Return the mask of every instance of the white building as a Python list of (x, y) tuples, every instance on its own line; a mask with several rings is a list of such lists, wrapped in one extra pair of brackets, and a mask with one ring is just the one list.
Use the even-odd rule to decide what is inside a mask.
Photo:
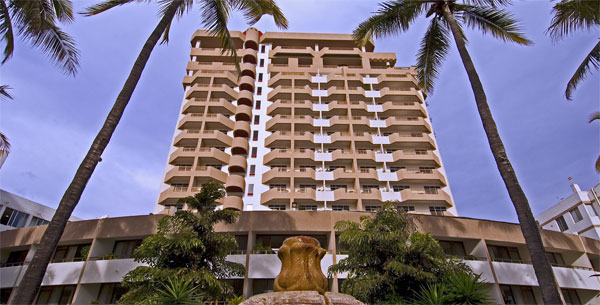
[[(51, 220), (56, 210), (46, 206), (19, 196), (4, 190), (0, 190), (0, 231), (9, 230), (13, 229), (47, 224)], [(82, 220), (78, 217), (72, 216), (70, 219), (71, 221)]]
[(570, 185), (574, 193), (554, 205), (536, 217), (541, 227), (545, 229), (575, 234), (596, 239), (600, 239), (600, 207), (599, 203), (600, 183), (587, 191), (582, 191), (578, 185), (574, 183)]

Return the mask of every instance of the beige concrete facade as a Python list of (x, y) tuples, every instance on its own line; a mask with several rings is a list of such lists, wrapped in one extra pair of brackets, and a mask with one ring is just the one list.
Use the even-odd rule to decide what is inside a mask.
[[(478, 273), (490, 288), (489, 295), (496, 304), (525, 304), (532, 301), (541, 305), (541, 295), (526, 246), (518, 224), (455, 217), (424, 215), (412, 215), (417, 230), (430, 233), (441, 242), (447, 254), (461, 260)], [(119, 244), (136, 242), (156, 232), (157, 221), (164, 215), (149, 215), (79, 221), (69, 223), (59, 245), (64, 248), (91, 245), (88, 257), (67, 257), (55, 258), (49, 266), (43, 285), (47, 289), (70, 288), (72, 304), (88, 304), (96, 300), (109, 300), (108, 287), (117, 287), (123, 275), (140, 265), (131, 259), (131, 251), (126, 253), (120, 252)], [(361, 216), (374, 214), (365, 212), (309, 211), (243, 211), (238, 221), (231, 225), (217, 225), (216, 231), (233, 233), (238, 241), (238, 249), (231, 252), (228, 259), (242, 264), (247, 268), (244, 278), (229, 279), (240, 293), (247, 297), (269, 290), (281, 267), (276, 252), (286, 237), (303, 234), (315, 237), (327, 251), (321, 265), (323, 270), (347, 256), (344, 247), (338, 243), (338, 233), (332, 228), (338, 220), (359, 221)], [(547, 251), (552, 255), (555, 275), (564, 293), (581, 304), (599, 304), (600, 280), (590, 275), (600, 272), (600, 241), (580, 236), (547, 230), (542, 230), (542, 238)], [(0, 287), (5, 296), (18, 284), (42, 236), (45, 226), (39, 226), (0, 232)], [(330, 290), (338, 291), (339, 282), (347, 276), (342, 274), (330, 280)], [(15, 260), (15, 253), (23, 253), (20, 260)]]
[(374, 209), (389, 200), (397, 202), (411, 213), (457, 215), (422, 94), (417, 86), (414, 67), (395, 67), (396, 54), (375, 52), (372, 42), (360, 48), (348, 34), (330, 34), (261, 32), (252, 27), (243, 32), (232, 32), (240, 65), (240, 75), (231, 57), (221, 53), (219, 42), (205, 31), (196, 31), (191, 40), (190, 60), (183, 83), (185, 92), (180, 115), (156, 211), (176, 204), (177, 199), (189, 195), (203, 183), (211, 179), (226, 184), (227, 197), (223, 202), (226, 208), (241, 210), (295, 209), (364, 211)]

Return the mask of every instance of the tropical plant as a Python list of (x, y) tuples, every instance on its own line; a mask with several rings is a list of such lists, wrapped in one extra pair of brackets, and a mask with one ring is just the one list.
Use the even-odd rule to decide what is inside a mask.
[[(80, 199), (86, 185), (99, 162), (121, 118), (154, 48), (162, 36), (162, 42), (167, 42), (170, 25), (176, 17), (180, 17), (192, 8), (194, 0), (159, 0), (160, 21), (149, 36), (141, 50), (117, 98), (104, 123), (76, 172), (72, 181), (65, 192), (51, 221), (46, 229), (30, 265), (26, 271), (11, 304), (29, 304), (33, 302), (41, 283), (48, 264), (69, 218)], [(253, 24), (266, 14), (272, 15), (277, 26), (287, 28), (287, 21), (278, 7), (273, 0), (202, 0), (198, 2), (201, 7), (202, 24), (209, 29), (210, 33), (220, 38), (223, 43), (224, 52), (228, 49), (235, 56), (233, 41), (227, 29), (227, 24), (231, 11), (236, 9), (243, 11), (249, 23)], [(141, 0), (110, 0), (88, 8), (84, 14), (88, 16), (92, 16), (121, 5), (134, 2), (141, 2)]]
[[(7, 136), (4, 133), (0, 132), (0, 157), (2, 157), (2, 155), (8, 154), (10, 151), (11, 145), (9, 141)], [(8, 93), (7, 89), (11, 88), (7, 85), (0, 85), (0, 100), (8, 100), (13, 99), (12, 95)]]
[(231, 298), (227, 301), (227, 305), (238, 305), (242, 303), (245, 300), (243, 296), (236, 296)]
[(168, 278), (166, 283), (161, 283), (162, 287), (157, 289), (158, 295), (156, 299), (157, 303), (163, 305), (196, 305), (200, 303), (199, 291), (198, 286), (193, 286), (191, 282), (180, 278)]
[[(551, 24), (547, 30), (553, 40), (557, 41), (569, 35), (573, 32), (579, 30), (591, 30), (595, 28), (597, 31), (600, 24), (600, 1), (596, 0), (563, 0), (553, 6), (552, 11), (554, 15), (552, 19)], [(567, 84), (565, 95), (568, 100), (572, 100), (572, 93), (580, 82), (591, 73), (590, 68), (600, 69), (600, 40), (595, 45), (579, 66)]]
[[(597, 112), (593, 113), (589, 120), (589, 123), (591, 123), (596, 120), (600, 120), (600, 112)], [(599, 156), (596, 161), (595, 166), (596, 171), (599, 173), (600, 173), (600, 156)]]
[(487, 295), (488, 290), (484, 283), (480, 281), (480, 275), (474, 275), (468, 272), (458, 272), (451, 275), (444, 283), (427, 285), (422, 289), (414, 300), (414, 304), (425, 305), (452, 304), (473, 305), (479, 305), (490, 304), (491, 300)]
[[(178, 211), (172, 216), (165, 216), (159, 222), (156, 234), (146, 238), (134, 252), (134, 260), (147, 266), (140, 266), (124, 275), (122, 285), (128, 288), (128, 292), (122, 296), (120, 303), (127, 304), (149, 304), (162, 295), (161, 290), (173, 295), (177, 288), (170, 292), (163, 286), (174, 278), (189, 284), (188, 287), (196, 287), (202, 294), (195, 295), (205, 300), (224, 300), (227, 296), (231, 295), (232, 289), (228, 283), (219, 279), (244, 275), (244, 265), (226, 261), (226, 256), (233, 250), (237, 248), (237, 243), (233, 235), (214, 232), (214, 225), (220, 222), (230, 224), (235, 222), (238, 216), (238, 212), (230, 210), (216, 210), (218, 200), (225, 195), (223, 186), (214, 182), (209, 182), (201, 186), (200, 192), (192, 196), (178, 200), (178, 204), (187, 204), (190, 210)], [(184, 283), (176, 282), (180, 287)]]
[(412, 23), (422, 14), (430, 18), (429, 26), (422, 40), (417, 59), (417, 78), (422, 89), (428, 93), (432, 93), (434, 80), (438, 75), (438, 71), (450, 47), (450, 35), (452, 35), (472, 87), (476, 104), (488, 142), (500, 173), (516, 211), (523, 235), (533, 262), (533, 266), (541, 289), (544, 303), (549, 304), (562, 304), (560, 294), (549, 262), (546, 256), (539, 230), (532, 213), (526, 196), (521, 187), (507, 154), (488, 104), (484, 89), (466, 46), (466, 38), (463, 28), (467, 27), (475, 29), (499, 39), (524, 45), (531, 43), (521, 32), (517, 21), (509, 13), (497, 6), (509, 4), (509, 0), (465, 0), (460, 3), (453, 0), (432, 0), (428, 1), (412, 0), (397, 0), (381, 3), (378, 11), (355, 29), (354, 36), (358, 43), (365, 44), (372, 36), (383, 37), (407, 31)]
[(340, 243), (348, 249), (348, 257), (331, 266), (328, 271), (329, 276), (339, 273), (348, 272), (347, 278), (343, 283), (341, 288), (342, 292), (349, 294), (364, 302), (372, 304), (385, 304), (411, 300), (420, 291), (420, 287), (429, 284), (442, 282), (453, 273), (463, 271), (469, 271), (467, 266), (455, 260), (447, 259), (441, 247), (435, 239), (428, 233), (413, 232), (412, 226), (404, 211), (395, 207), (391, 202), (387, 202), (376, 213), (374, 217), (366, 216), (361, 217), (360, 223), (349, 221), (340, 221), (335, 224), (335, 229), (340, 231)]
[(79, 53), (71, 36), (61, 30), (57, 22), (68, 23), (73, 21), (72, 1), (68, 0), (0, 0), (0, 40), (5, 44), (2, 61), (3, 65), (14, 53), (15, 34), (12, 30), (16, 28), (16, 34), (36, 47), (40, 48), (67, 74), (74, 75), (79, 65)]

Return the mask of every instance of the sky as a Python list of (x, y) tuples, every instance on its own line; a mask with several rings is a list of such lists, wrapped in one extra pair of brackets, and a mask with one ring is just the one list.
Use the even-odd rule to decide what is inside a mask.
[[(158, 21), (156, 3), (132, 3), (92, 17), (77, 16), (74, 22), (62, 28), (76, 39), (81, 55), (81, 66), (76, 77), (66, 76), (38, 49), (21, 40), (17, 41), (14, 56), (0, 68), (0, 83), (10, 85), (14, 100), (0, 103), (0, 130), (8, 136), (12, 145), (11, 153), (0, 170), (0, 188), (52, 207), (56, 207), (120, 90), (139, 51)], [(580, 32), (554, 44), (544, 32), (550, 22), (551, 2), (541, 1), (515, 2), (509, 9), (521, 22), (522, 28), (535, 45), (523, 46), (509, 44), (472, 30), (467, 30), (468, 48), (481, 78), (493, 114), (510, 159), (534, 213), (538, 214), (571, 193), (569, 176), (585, 190), (599, 182), (599, 175), (593, 170), (594, 162), (600, 154), (600, 122), (587, 123), (591, 113), (600, 110), (600, 73), (596, 72), (581, 83), (575, 92), (573, 101), (567, 101), (563, 94), (568, 79), (597, 41), (600, 32)], [(111, 217), (151, 213), (158, 196), (183, 94), (182, 80), (189, 57), (191, 34), (202, 26), (197, 2), (194, 8), (172, 26), (169, 44), (156, 47), (118, 127), (110, 143), (86, 188), (74, 215), (84, 218)], [(434, 91), (427, 99), (432, 123), (459, 216), (516, 222), (516, 214), (495, 164), (484, 133), (467, 77), (453, 43), (441, 70)], [(289, 21), (289, 32), (349, 33), (377, 8), (377, 1), (351, 0), (279, 0), (279, 4)], [(422, 17), (404, 34), (375, 40), (375, 51), (397, 53), (397, 67), (414, 65), (420, 40), (427, 26)], [(248, 27), (239, 13), (235, 13), (229, 24), (230, 30), (244, 30)], [(268, 16), (255, 25), (261, 31), (279, 31)], [(75, 9), (79, 11), (97, 1), (74, 0)]]

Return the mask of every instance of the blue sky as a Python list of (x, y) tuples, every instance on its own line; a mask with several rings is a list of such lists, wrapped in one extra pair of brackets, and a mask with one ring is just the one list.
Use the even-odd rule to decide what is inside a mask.
[[(0, 128), (10, 139), (13, 150), (0, 171), (0, 188), (52, 207), (56, 207), (115, 99), (142, 45), (158, 21), (156, 5), (135, 3), (92, 17), (77, 16), (74, 23), (64, 27), (76, 40), (81, 53), (81, 66), (76, 78), (64, 76), (40, 51), (22, 42), (17, 43), (14, 57), (0, 68), (0, 83), (12, 86), (15, 100), (0, 103)], [(568, 178), (572, 177), (583, 188), (589, 188), (600, 181), (592, 166), (600, 153), (600, 123), (587, 124), (589, 116), (600, 108), (600, 73), (595, 73), (581, 84), (570, 102), (563, 98), (564, 87), (574, 70), (596, 42), (600, 32), (578, 33), (558, 43), (552, 43), (544, 32), (550, 22), (551, 3), (544, 1), (517, 2), (510, 10), (522, 21), (523, 29), (535, 44), (528, 47), (507, 44), (475, 31), (467, 31), (469, 51), (480, 74), (492, 111), (511, 160), (534, 213), (538, 213), (571, 193)], [(156, 47), (122, 120), (89, 183), (75, 212), (78, 217), (120, 216), (151, 213), (157, 198), (183, 94), (182, 81), (189, 56), (191, 34), (201, 26), (198, 6), (172, 26), (170, 44)], [(497, 170), (484, 134), (465, 71), (453, 46), (441, 70), (434, 92), (427, 100), (442, 158), (460, 216), (516, 222), (516, 215)], [(279, 2), (290, 23), (289, 32), (349, 33), (377, 7), (377, 2), (357, 0), (301, 1), (284, 0)], [(397, 66), (411, 66), (426, 25), (421, 18), (410, 31), (399, 36), (376, 40), (376, 51), (395, 52), (398, 57)], [(247, 27), (238, 13), (230, 21), (230, 30), (243, 30)], [(276, 31), (271, 19), (266, 17), (255, 26), (262, 31)], [(78, 12), (97, 1), (74, 1)]]

